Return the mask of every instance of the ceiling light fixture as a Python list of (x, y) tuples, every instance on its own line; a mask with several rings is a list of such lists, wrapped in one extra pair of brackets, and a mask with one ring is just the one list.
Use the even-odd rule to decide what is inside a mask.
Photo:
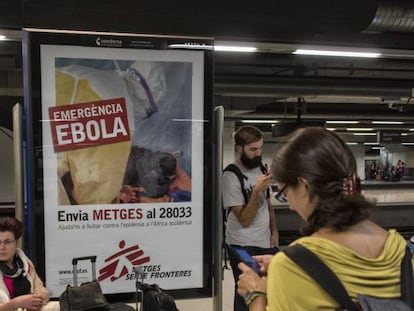
[(397, 124), (402, 124), (405, 122), (399, 121), (372, 121), (371, 124), (390, 124), (388, 125)]
[[(359, 53), (361, 57), (374, 57), (389, 58), (410, 59), (414, 59), (414, 54), (412, 50), (376, 48), (374, 53), (372, 49), (352, 47), (317, 45), (290, 44), (282, 43), (274, 43), (255, 41), (241, 41), (215, 40), (215, 44), (223, 46), (244, 46), (248, 45), (257, 47), (257, 52), (284, 54), (290, 54), (296, 50), (329, 51), (342, 54), (338, 56), (347, 56), (346, 53)], [(359, 56), (351, 55), (357, 57)]]
[(327, 124), (357, 124), (361, 122), (358, 121), (326, 121)]
[(377, 58), (381, 56), (381, 54), (380, 53), (368, 52), (359, 52), (345, 51), (323, 50), (298, 49), (291, 53), (294, 54), (301, 55), (305, 55), (327, 56), (350, 57), (354, 57), (371, 58)]
[(218, 51), (233, 52), (256, 52), (257, 50), (257, 48), (256, 47), (234, 46), (224, 46), (216, 45), (213, 47), (214, 51)]
[(275, 120), (241, 120), (242, 123), (268, 123), (275, 124), (280, 122), (276, 120)]
[(358, 136), (375, 136), (378, 134), (376, 133), (353, 133), (353, 135)]
[(377, 142), (364, 142), (364, 145), (372, 145), (375, 146), (380, 144)]
[(180, 44), (182, 43), (169, 44), (168, 47), (173, 49), (177, 48), (178, 49), (187, 49), (206, 50), (212, 50), (213, 48), (213, 46), (207, 44), (201, 43), (195, 43), (189, 42), (191, 43), (186, 43)]
[(346, 128), (347, 131), (372, 131), (375, 129), (371, 128)]
[(8, 38), (4, 35), (0, 35), (0, 40), (5, 40)]

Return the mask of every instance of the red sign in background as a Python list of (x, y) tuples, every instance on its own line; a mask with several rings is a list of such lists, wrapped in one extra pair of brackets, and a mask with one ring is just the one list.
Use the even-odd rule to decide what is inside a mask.
[(53, 143), (55, 152), (58, 152), (119, 142), (130, 140), (130, 134), (129, 130), (126, 106), (124, 97), (113, 99), (60, 106), (49, 107), (49, 114)]

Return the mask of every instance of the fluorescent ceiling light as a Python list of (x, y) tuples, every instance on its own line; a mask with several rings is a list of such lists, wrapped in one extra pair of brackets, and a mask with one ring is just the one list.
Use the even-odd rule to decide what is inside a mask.
[(20, 30), (14, 30), (0, 29), (0, 40), (3, 41), (21, 41), (22, 37), (22, 31)]
[(358, 121), (326, 121), (327, 124), (357, 124), (360, 122)]
[(358, 57), (373, 58), (377, 58), (381, 56), (381, 54), (379, 53), (367, 52), (359, 52), (345, 51), (323, 50), (314, 50), (302, 49), (298, 49), (291, 53), (301, 55), (311, 55), (326, 56), (330, 56), (351, 57)]
[(358, 142), (346, 142), (347, 145), (358, 145)]
[(358, 136), (375, 136), (378, 134), (374, 133), (353, 133), (353, 135)]
[(171, 44), (167, 46), (170, 48), (189, 49), (208, 50), (212, 50), (213, 48), (213, 46), (205, 44), (195, 43), (185, 43), (183, 44)]
[(269, 123), (273, 124), (278, 123), (280, 122), (276, 120), (243, 120), (240, 122), (245, 123)]
[(414, 142), (404, 142), (406, 143), (402, 143), (402, 145), (414, 145)]
[(347, 131), (372, 131), (375, 129), (371, 128), (346, 128)]
[(410, 129), (408, 130), (410, 131), (414, 131), (414, 128)]
[(364, 142), (364, 145), (375, 145), (373, 146), (378, 145), (380, 144), (377, 142)]
[(224, 46), (216, 45), (212, 48), (216, 51), (220, 51), (235, 52), (256, 52), (258, 48), (254, 47), (238, 46)]
[(326, 128), (326, 130), (333, 131), (337, 130), (335, 129), (337, 128)]
[(384, 147), (373, 147), (370, 149), (379, 150), (383, 148)]
[[(315, 50), (335, 50), (339, 53), (339, 50), (347, 50), (344, 52), (371, 52), (373, 51), (366, 48), (348, 47), (335, 47), (323, 45), (305, 45), (278, 43), (274, 43), (255, 41), (243, 41), (221, 40), (215, 40), (215, 45), (226, 46), (244, 46), (248, 45), (252, 46), (257, 47), (257, 52), (284, 54), (293, 53), (291, 52), (298, 49)], [(385, 49), (380, 49), (374, 50), (379, 53), (380, 53), (380, 57), (387, 58), (399, 58), (412, 59), (414, 58), (414, 54), (412, 50), (394, 49)]]
[(402, 124), (405, 122), (399, 121), (372, 121), (371, 124)]

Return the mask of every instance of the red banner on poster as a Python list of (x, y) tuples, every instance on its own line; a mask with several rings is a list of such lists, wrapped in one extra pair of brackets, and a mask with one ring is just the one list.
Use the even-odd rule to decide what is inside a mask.
[(126, 141), (130, 140), (130, 134), (127, 116), (127, 111), (124, 97), (113, 99), (92, 102), (88, 102), (71, 105), (49, 107), (49, 115), (53, 142), (55, 152), (59, 152), (76, 149)]

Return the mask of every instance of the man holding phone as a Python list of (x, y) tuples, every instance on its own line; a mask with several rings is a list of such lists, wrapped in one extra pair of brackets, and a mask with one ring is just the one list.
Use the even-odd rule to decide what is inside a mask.
[[(275, 215), (267, 191), (273, 181), (270, 175), (262, 170), (262, 154), (264, 142), (262, 132), (254, 126), (243, 126), (238, 129), (234, 135), (235, 144), (238, 155), (233, 164), (240, 170), (243, 176), (243, 182), (241, 182), (236, 174), (231, 171), (224, 171), (222, 179), (222, 199), (226, 217), (226, 234), (225, 241), (227, 245), (242, 247), (252, 256), (267, 254), (274, 254), (278, 251), (279, 241), (279, 237), (276, 225)], [(239, 256), (235, 256), (234, 252), (229, 251), (229, 257), (235, 281), (234, 311), (248, 311), (248, 308), (243, 299), (237, 292), (237, 283), (240, 272), (237, 265), (240, 260)]]

